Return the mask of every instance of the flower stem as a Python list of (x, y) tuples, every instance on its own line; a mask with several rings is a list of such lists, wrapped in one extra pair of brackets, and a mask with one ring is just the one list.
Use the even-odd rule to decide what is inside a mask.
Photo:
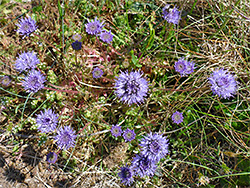
[(77, 50), (75, 50), (75, 63), (77, 67)]
[(83, 131), (90, 123), (89, 121), (87, 124), (86, 122), (86, 124), (82, 129), (77, 132), (77, 135)]
[(119, 52), (110, 44), (108, 44), (117, 54), (123, 57), (125, 56)]
[(105, 53), (102, 48), (102, 45), (99, 40), (97, 36), (96, 35), (96, 39), (98, 43), (98, 45), (99, 45), (103, 55), (105, 62), (107, 62), (106, 54)]

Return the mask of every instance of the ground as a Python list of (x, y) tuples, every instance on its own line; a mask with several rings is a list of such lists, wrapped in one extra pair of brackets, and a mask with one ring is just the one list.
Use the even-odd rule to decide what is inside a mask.
[[(249, 158), (250, 144), (249, 67), (250, 3), (246, 0), (180, 0), (172, 1), (128, 0), (92, 1), (80, 0), (66, 1), (48, 0), (26, 1), (0, 0), (0, 53), (0, 187), (6, 188), (19, 187), (73, 187), (96, 188), (105, 187), (115, 188), (128, 186), (122, 184), (118, 175), (121, 166), (132, 163), (134, 156), (140, 152), (140, 140), (151, 132), (159, 133), (169, 140), (169, 153), (157, 163), (158, 167), (153, 177), (136, 177), (131, 187), (233, 187), (250, 187), (250, 162)], [(115, 94), (114, 85), (121, 71), (133, 71), (139, 69), (150, 85), (144, 101), (140, 104), (125, 105)], [(58, 127), (71, 126), (78, 136), (74, 147), (67, 150), (60, 149), (54, 139), (57, 130), (46, 134), (39, 131), (36, 122), (37, 114), (46, 109), (52, 109), (59, 117)], [(16, 60), (20, 54), (29, 51), (34, 51), (41, 62), (36, 67), (46, 78), (45, 88), (31, 95), (22, 87), (22, 81), (26, 75), (17, 71), (15, 67)], [(208, 79), (217, 69), (226, 69), (237, 81), (237, 90), (232, 97), (225, 99), (212, 92)], [(105, 22), (105, 29), (114, 35), (112, 42), (108, 43), (102, 41), (99, 35), (93, 36), (86, 32), (86, 24), (96, 18)], [(29, 36), (24, 37), (17, 33), (17, 24), (21, 17), (30, 15), (36, 22), (38, 29)], [(124, 131), (128, 128), (135, 130), (136, 138), (130, 142), (126, 142), (122, 137), (115, 138), (110, 132), (111, 126), (119, 124)], [(171, 4), (170, 9), (174, 7), (181, 11), (178, 24), (169, 23), (162, 17), (162, 9), (167, 4)], [(183, 76), (175, 69), (175, 63), (182, 57), (195, 63), (195, 70), (190, 74)], [(81, 34), (82, 50), (75, 51), (71, 44), (75, 41), (71, 38), (76, 33)], [(58, 159), (53, 165), (46, 160), (47, 154), (52, 151), (58, 154)], [(172, 115), (177, 111), (182, 112), (184, 119), (180, 124), (173, 122)], [(104, 73), (100, 78), (93, 78), (92, 72), (95, 67), (102, 69)], [(6, 75), (10, 78), (10, 83), (5, 85), (3, 81)]]

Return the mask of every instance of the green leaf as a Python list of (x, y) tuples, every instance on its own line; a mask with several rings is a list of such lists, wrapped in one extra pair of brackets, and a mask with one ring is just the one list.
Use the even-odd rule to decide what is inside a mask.
[(155, 29), (154, 31), (153, 26), (150, 22), (149, 24), (150, 32), (150, 36), (147, 40), (145, 44), (146, 44), (144, 48), (146, 49), (144, 50), (150, 50), (153, 45), (155, 38)]
[(131, 59), (133, 64), (137, 67), (139, 67), (139, 68), (143, 66), (139, 64), (139, 60), (137, 58), (134, 54), (134, 52), (132, 49), (130, 52), (132, 59)]
[(62, 7), (60, 3), (60, 0), (58, 0), (58, 9), (60, 17), (64, 16), (63, 15), (63, 12)]
[(15, 110), (15, 114), (19, 113), (18, 112), (18, 109), (22, 106), (24, 105), (22, 103), (18, 105), (17, 106)]
[(19, 148), (18, 145), (15, 145), (13, 149), (12, 148), (13, 153), (18, 152)]
[(46, 135), (42, 135), (44, 136), (41, 136), (39, 141), (38, 144), (39, 147), (44, 144), (47, 140), (47, 136)]
[(36, 13), (36, 12), (40, 13), (42, 10), (42, 6), (37, 6), (33, 8), (33, 12)]

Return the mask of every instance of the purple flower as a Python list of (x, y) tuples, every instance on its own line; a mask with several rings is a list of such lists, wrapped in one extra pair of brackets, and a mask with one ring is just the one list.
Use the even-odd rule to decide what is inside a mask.
[(27, 70), (36, 68), (36, 65), (40, 63), (40, 62), (35, 53), (33, 51), (31, 52), (24, 52), (21, 54), (19, 56), (16, 61), (16, 62), (15, 66), (18, 71), (20, 72), (25, 71), (29, 71)]
[(79, 34), (76, 34), (72, 36), (72, 39), (76, 41), (80, 41), (82, 38), (83, 37)]
[(225, 98), (223, 99), (228, 99), (234, 95), (234, 93), (235, 95), (238, 88), (237, 83), (237, 82), (232, 74), (228, 73), (227, 74), (227, 70), (219, 69), (220, 70), (216, 69), (208, 79), (211, 85), (212, 92), (220, 97)]
[(131, 130), (127, 128), (123, 133), (123, 138), (126, 139), (124, 140), (129, 142), (132, 141), (134, 139), (135, 139), (136, 134), (135, 134), (134, 130)]
[(131, 167), (134, 171), (135, 174), (140, 176), (141, 177), (149, 176), (153, 176), (157, 167), (156, 162), (149, 159), (150, 158), (143, 156), (145, 155), (139, 154), (139, 155), (137, 154), (133, 159)]
[(82, 46), (82, 43), (78, 41), (76, 41), (71, 44), (71, 45), (74, 50), (81, 50)]
[(18, 24), (16, 24), (19, 28), (18, 27), (17, 33), (19, 33), (21, 35), (28, 36), (37, 29), (36, 22), (35, 20), (34, 20), (29, 16), (25, 18), (22, 18), (20, 19)]
[(194, 72), (195, 66), (194, 67), (195, 63), (188, 61), (187, 61), (185, 73), (188, 74), (190, 74)]
[(103, 72), (100, 68), (96, 67), (92, 72), (93, 76), (93, 78), (100, 78), (103, 74)]
[(128, 103), (126, 104), (130, 105), (134, 103), (139, 104), (143, 102), (144, 101), (148, 91), (148, 80), (147, 82), (146, 78), (142, 77), (142, 73), (139, 71), (133, 71), (130, 73), (129, 74), (127, 70), (126, 72), (121, 72), (119, 76), (118, 76), (114, 87), (116, 88), (115, 94), (125, 103)]
[(169, 144), (168, 143), (168, 139), (167, 139), (161, 135), (157, 134), (158, 133), (153, 134), (151, 131), (148, 135), (141, 139), (140, 144), (138, 144), (142, 147), (141, 150), (141, 154), (148, 158), (148, 159), (157, 163), (160, 159), (164, 158), (168, 153), (169, 152), (168, 149)]
[(53, 163), (53, 165), (56, 161), (58, 156), (55, 152), (50, 152), (46, 157), (46, 159), (49, 163)]
[(95, 20), (90, 22), (89, 19), (87, 24), (85, 24), (86, 30), (87, 33), (93, 35), (95, 35), (101, 32), (104, 25), (103, 24), (104, 22), (101, 23), (99, 20), (98, 21), (96, 17)]
[(7, 86), (10, 84), (11, 80), (12, 79), (8, 76), (4, 76), (1, 80), (2, 85)]
[(58, 121), (58, 117), (57, 114), (56, 114), (50, 109), (49, 109), (42, 112), (38, 115), (37, 116), (36, 120), (38, 127), (38, 128), (42, 133), (46, 133), (54, 131), (56, 129)]
[(179, 124), (183, 122), (183, 113), (181, 113), (177, 111), (174, 113), (173, 112), (172, 118), (173, 122), (177, 124)]
[(77, 136), (75, 133), (75, 132), (70, 126), (66, 126), (63, 128), (61, 127), (58, 131), (56, 136), (54, 138), (57, 143), (57, 144), (60, 149), (64, 149), (66, 150), (70, 148), (70, 147), (74, 147), (75, 143), (75, 140)]
[(125, 185), (126, 185), (130, 186), (133, 182), (134, 181), (133, 177), (134, 173), (133, 175), (133, 170), (129, 167), (127, 165), (125, 166), (120, 168), (120, 173), (119, 171), (118, 175), (121, 179), (121, 182)]
[(175, 61), (175, 66), (174, 66), (176, 71), (180, 73), (181, 75), (185, 72), (186, 68), (186, 61), (182, 59), (179, 59), (176, 63)]
[(112, 126), (111, 130), (110, 130), (112, 135), (116, 137), (121, 136), (122, 132), (123, 132), (121, 128), (121, 126)]
[(23, 86), (26, 91), (31, 93), (35, 93), (41, 89), (44, 88), (44, 82), (46, 81), (45, 78), (40, 71), (35, 71), (37, 70), (32, 69), (25, 78), (24, 81), (22, 81)]
[(180, 19), (180, 11), (178, 11), (178, 9), (176, 7), (172, 8), (171, 9), (169, 4), (167, 4), (163, 9), (163, 17), (166, 21), (167, 19), (167, 22), (175, 24), (178, 24)]
[(112, 40), (114, 35), (110, 33), (112, 32), (110, 30), (109, 32), (104, 30), (99, 34), (101, 40), (104, 42), (110, 43)]
[(175, 70), (181, 74), (181, 76), (185, 76), (192, 73), (194, 71), (195, 67), (194, 68), (195, 63), (187, 61), (183, 58), (181, 58), (176, 62), (175, 63)]

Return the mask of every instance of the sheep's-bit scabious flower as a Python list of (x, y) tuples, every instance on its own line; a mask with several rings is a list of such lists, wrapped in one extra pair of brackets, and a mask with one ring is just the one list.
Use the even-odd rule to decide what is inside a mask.
[(39, 91), (40, 89), (44, 88), (44, 82), (46, 81), (45, 78), (40, 71), (35, 71), (37, 70), (32, 69), (25, 78), (23, 82), (22, 80), (22, 84), (25, 90), (30, 93), (35, 93)]
[(142, 147), (141, 150), (141, 154), (148, 158), (148, 159), (153, 161), (157, 163), (160, 159), (164, 158), (168, 153), (169, 152), (168, 148), (169, 146), (168, 139), (167, 139), (160, 134), (150, 132), (148, 135), (141, 139), (140, 144), (138, 144)]
[(1, 81), (2, 85), (7, 86), (10, 84), (11, 80), (12, 79), (8, 76), (3, 76), (5, 77), (2, 77)]
[(50, 109), (46, 110), (45, 109), (43, 113), (42, 111), (39, 115), (38, 114), (36, 120), (38, 127), (38, 131), (39, 129), (42, 133), (46, 133), (54, 131), (56, 129), (58, 121), (58, 117), (56, 113), (55, 113)]
[(18, 27), (17, 33), (19, 33), (21, 35), (28, 36), (37, 29), (36, 22), (35, 20), (34, 20), (29, 16), (25, 18), (22, 18), (20, 19), (18, 24), (16, 24), (19, 28)]
[(74, 50), (81, 50), (82, 46), (82, 42), (76, 41), (71, 44), (71, 45)]
[(167, 4), (163, 9), (163, 17), (166, 21), (167, 19), (167, 22), (175, 24), (178, 24), (180, 19), (181, 19), (180, 16), (180, 12), (176, 7), (172, 8), (171, 9), (169, 4)]
[(220, 70), (216, 69), (208, 79), (211, 85), (211, 89), (214, 94), (225, 99), (229, 99), (231, 97), (235, 94), (236, 94), (238, 88), (237, 83), (237, 82), (232, 74), (228, 73), (227, 70), (219, 69)]
[(36, 65), (40, 63), (40, 62), (35, 53), (33, 51), (31, 52), (24, 52), (21, 54), (19, 56), (16, 60), (15, 66), (17, 71), (21, 72), (24, 71), (28, 71), (28, 70), (36, 68)]
[(104, 25), (103, 24), (104, 22), (101, 23), (99, 20), (98, 21), (96, 17), (94, 21), (89, 21), (89, 19), (87, 24), (85, 24), (86, 30), (87, 33), (93, 35), (95, 35), (101, 32)]
[(103, 72), (100, 68), (96, 67), (92, 72), (93, 76), (93, 78), (100, 78), (103, 74)]
[(55, 152), (50, 152), (46, 157), (46, 159), (49, 163), (53, 163), (53, 165), (56, 161), (58, 156)]
[(142, 77), (144, 75), (139, 71), (133, 71), (130, 73), (129, 74), (127, 70), (126, 72), (121, 72), (119, 76), (117, 77), (116, 78), (115, 86), (114, 86), (116, 90), (115, 93), (123, 102), (128, 104), (129, 105), (134, 104), (132, 103), (138, 104), (142, 103), (147, 95), (148, 89), (148, 80), (147, 82), (146, 78)]
[(123, 133), (123, 138), (126, 139), (124, 140), (129, 142), (132, 141), (134, 139), (135, 139), (136, 134), (135, 134), (134, 130), (131, 130), (127, 128)]
[(155, 172), (156, 168), (157, 170), (157, 166), (155, 162), (155, 161), (150, 160), (149, 158), (144, 156), (145, 155), (139, 154), (139, 155), (137, 154), (133, 159), (131, 166), (131, 167), (134, 171), (135, 175), (139, 175), (141, 177), (149, 176), (153, 176)]
[(108, 43), (112, 42), (113, 38), (114, 35), (110, 33), (112, 32), (110, 30), (109, 32), (104, 30), (99, 34), (101, 40), (104, 42)]
[(128, 185), (129, 186), (133, 183), (134, 179), (133, 176), (134, 174), (132, 169), (126, 165), (126, 166), (120, 168), (120, 173), (119, 171), (118, 175), (121, 179), (121, 181), (124, 185)]
[(192, 73), (194, 71), (195, 67), (194, 68), (195, 64), (195, 63), (187, 61), (183, 58), (181, 58), (176, 62), (175, 63), (175, 70), (181, 74), (181, 76), (185, 76)]
[(83, 37), (79, 34), (76, 34), (72, 36), (72, 39), (76, 41), (80, 41), (82, 38)]
[(183, 113), (176, 111), (177, 112), (173, 113), (172, 118), (173, 122), (177, 124), (179, 124), (183, 122)]
[(54, 137), (55, 141), (56, 141), (58, 146), (60, 149), (64, 149), (66, 150), (72, 147), (74, 147), (75, 143), (75, 140), (77, 136), (75, 133), (75, 132), (70, 126), (66, 126), (63, 128), (62, 126), (57, 132), (57, 136)]
[(121, 136), (122, 132), (123, 132), (121, 128), (121, 126), (115, 125), (117, 126), (112, 126), (111, 130), (110, 130), (112, 135), (116, 137)]
[(186, 69), (186, 61), (182, 59), (179, 59), (176, 63), (175, 61), (175, 65), (174, 68), (175, 66), (175, 71), (180, 73), (182, 76)]

